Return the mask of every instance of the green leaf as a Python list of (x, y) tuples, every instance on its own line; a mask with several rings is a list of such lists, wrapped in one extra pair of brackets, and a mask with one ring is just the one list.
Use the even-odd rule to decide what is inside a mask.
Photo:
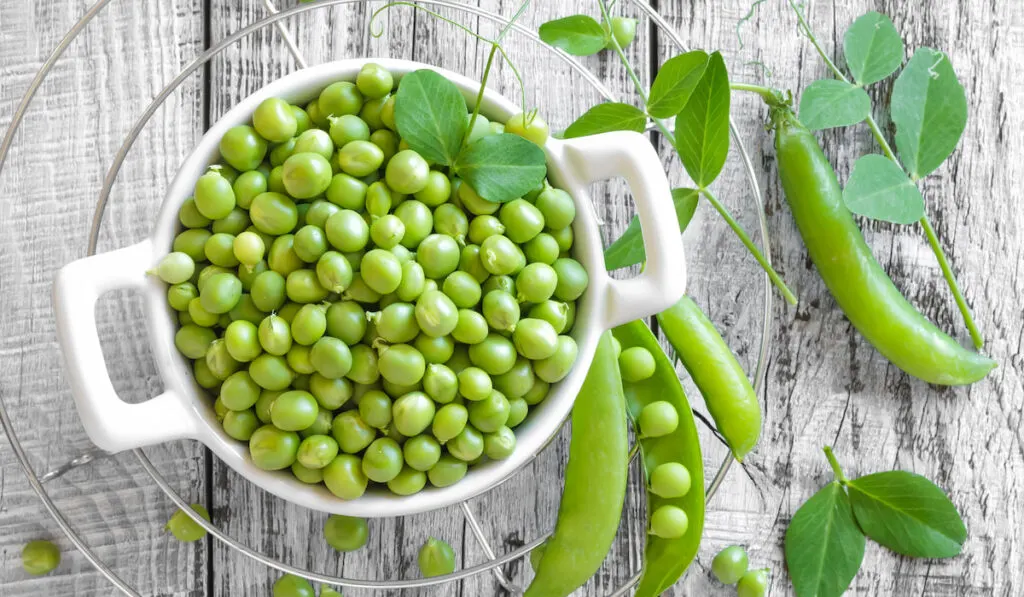
[(700, 188), (707, 188), (720, 173), (724, 165), (729, 149), (729, 126), (730, 92), (727, 68), (720, 53), (716, 51), (710, 58), (706, 69), (686, 105), (676, 118), (676, 137), (677, 151), (687, 172)]
[(844, 38), (844, 52), (848, 67), (858, 85), (866, 86), (884, 79), (896, 71), (902, 63), (904, 55), (904, 43), (890, 18), (883, 14), (873, 11), (865, 14), (856, 20), (847, 31)]
[(895, 552), (906, 556), (929, 558), (944, 558), (958, 555), (967, 537), (967, 530), (955, 507), (943, 491), (925, 477), (905, 471), (891, 471), (872, 474), (850, 481), (848, 485), (854, 512), (858, 523), (868, 537)]
[(539, 29), (540, 38), (548, 44), (561, 49), (570, 54), (578, 56), (587, 56), (598, 53), (606, 46), (608, 39), (608, 32), (592, 17), (584, 15), (575, 15), (550, 21), (541, 25)]
[(644, 112), (631, 105), (622, 103), (602, 103), (591, 108), (566, 129), (563, 138), (572, 138), (612, 131), (628, 130), (642, 133), (646, 127), (647, 117)]
[(847, 82), (831, 79), (813, 81), (802, 93), (799, 111), (799, 119), (809, 130), (816, 130), (853, 125), (863, 121), (871, 114), (871, 101), (867, 93), (862, 89)]
[(902, 160), (912, 178), (916, 180), (934, 171), (952, 152), (966, 127), (967, 115), (967, 102), (964, 89), (958, 80), (948, 57), (944, 53), (924, 47), (917, 50), (894, 84), (891, 102), (891, 117), (897, 128), (895, 138)]
[(467, 125), (467, 107), (465, 99), (457, 87), (444, 76), (430, 70), (423, 69), (407, 74), (402, 78), (395, 100), (395, 123), (399, 133), (412, 149), (428, 160), (444, 165), (452, 165), (459, 153)]
[(868, 154), (859, 158), (843, 192), (843, 199), (850, 211), (871, 218), (901, 224), (911, 224), (924, 217), (924, 202), (920, 191), (899, 166), (882, 155)]
[(481, 138), (468, 145), (459, 156), (455, 164), (455, 172), (482, 197), (493, 202), (505, 202), (520, 197), (541, 184), (546, 174), (546, 157), (544, 151), (534, 143), (514, 134), (504, 133)]
[(673, 57), (665, 62), (659, 70), (651, 88), (647, 107), (649, 114), (657, 118), (669, 118), (678, 114), (686, 105), (706, 69), (708, 62), (708, 56), (706, 52), (698, 50)]
[[(645, 261), (646, 257), (639, 218), (634, 216), (624, 233), (604, 251), (605, 264), (608, 271), (631, 266)], [(697, 206), (699, 197), (699, 190), (684, 188), (672, 189), (672, 197), (681, 234), (685, 230), (693, 216)]]
[(866, 541), (854, 519), (849, 498), (839, 482), (833, 481), (810, 498), (794, 515), (785, 534), (785, 552), (786, 562), (796, 595), (800, 597), (838, 597), (845, 592), (860, 568), (864, 555)]

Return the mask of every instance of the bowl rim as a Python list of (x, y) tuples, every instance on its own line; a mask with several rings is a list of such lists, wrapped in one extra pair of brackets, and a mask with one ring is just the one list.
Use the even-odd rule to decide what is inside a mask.
[[(178, 326), (175, 314), (166, 303), (166, 286), (159, 282), (147, 286), (147, 325), (154, 357), (168, 390), (174, 391), (197, 421), (195, 436), (231, 468), (255, 485), (287, 501), (323, 512), (365, 517), (403, 516), (435, 510), (469, 500), (499, 486), (533, 460), (557, 435), (567, 419), (595, 351), (599, 335), (607, 328), (604, 309), (609, 277), (605, 274), (600, 232), (587, 188), (574, 173), (562, 142), (552, 137), (544, 147), (548, 160), (548, 176), (552, 184), (569, 192), (577, 206), (577, 218), (573, 225), (575, 241), (574, 254), (588, 272), (591, 284), (578, 302), (575, 325), (570, 335), (577, 341), (578, 357), (570, 373), (553, 387), (545, 400), (532, 408), (528, 419), (516, 429), (517, 447), (508, 459), (497, 461), (486, 460), (471, 467), (462, 481), (441, 489), (428, 485), (419, 493), (402, 497), (377, 488), (369, 488), (366, 494), (354, 500), (341, 500), (322, 484), (306, 485), (287, 471), (265, 471), (255, 466), (249, 457), (247, 444), (228, 437), (215, 417), (209, 391), (198, 386), (191, 371), (190, 361), (174, 350), (173, 333)], [(428, 69), (444, 75), (461, 90), (469, 106), (473, 106), (481, 84), (463, 75), (416, 61), (386, 58), (358, 58), (329, 62), (290, 73), (266, 85), (235, 104), (209, 128), (179, 168), (165, 195), (150, 237), (154, 262), (170, 251), (171, 244), (180, 227), (177, 216), (181, 203), (191, 195), (194, 183), (207, 167), (219, 160), (219, 140), (231, 125), (248, 124), (257, 105), (269, 96), (304, 105), (332, 81), (353, 80), (364, 63), (378, 63), (399, 77), (415, 70)], [(480, 113), (502, 122), (521, 110), (494, 89), (486, 88), (482, 100)]]

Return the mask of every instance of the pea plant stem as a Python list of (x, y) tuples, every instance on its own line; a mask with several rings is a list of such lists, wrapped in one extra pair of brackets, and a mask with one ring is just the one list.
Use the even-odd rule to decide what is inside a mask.
[[(750, 253), (764, 270), (788, 303), (792, 305), (798, 304), (795, 296), (747, 234), (734, 219), (725, 206), (718, 201), (711, 192), (706, 189), (700, 190), (727, 223)], [(648, 102), (648, 95), (645, 88), (617, 40), (614, 36), (610, 36), (611, 46), (619, 58), (635, 88), (636, 92), (646, 106)], [(665, 122), (661, 119), (648, 115), (652, 121), (672, 147), (676, 147), (676, 138)], [(609, 9), (603, 0), (598, 1), (605, 23), (610, 22)]]
[(833, 454), (831, 446), (825, 446), (823, 450), (835, 475), (836, 479), (842, 484), (846, 484), (848, 481), (843, 472), (842, 468)]
[[(943, 273), (944, 277), (967, 327), (976, 350), (982, 348), (984, 341), (963, 295), (943, 249), (939, 243), (934, 230), (926, 213), (919, 221)], [(818, 41), (806, 20), (802, 12), (793, 0), (788, 0), (796, 16), (801, 29), (808, 38), (819, 55), (838, 80), (847, 83), (851, 82), (832, 60)], [(903, 166), (895, 154), (873, 116), (869, 114), (865, 122), (885, 156), (903, 170)]]
[(726, 222), (744, 245), (762, 267), (776, 287), (790, 305), (797, 305), (797, 298), (771, 266), (761, 252), (723, 204), (707, 189), (702, 189), (701, 193), (707, 199)]

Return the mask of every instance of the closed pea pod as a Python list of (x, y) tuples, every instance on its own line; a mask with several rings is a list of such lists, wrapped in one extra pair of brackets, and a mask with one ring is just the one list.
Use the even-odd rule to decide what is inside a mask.
[(776, 137), (775, 142), (780, 178), (787, 200), (810, 256), (828, 289), (851, 322), (877, 350), (903, 371), (926, 382), (943, 385), (967, 385), (984, 378), (996, 365), (990, 358), (966, 349), (930, 322), (907, 301), (874, 257), (843, 199), (837, 176), (813, 134), (804, 127), (787, 107), (773, 107), (772, 114)]
[(564, 597), (589, 580), (602, 564), (615, 537), (625, 496), (628, 462), (628, 449), (625, 401), (610, 334), (606, 332), (599, 343), (592, 365), (573, 408), (570, 453), (565, 473), (565, 486), (555, 529), (536, 567), (536, 576), (525, 592), (525, 597)]
[(754, 390), (740, 365), (711, 322), (690, 298), (684, 296), (677, 304), (657, 315), (662, 330), (703, 396), (709, 411), (737, 460), (741, 460), (756, 445), (760, 435), (762, 419), (761, 408)]
[(659, 513), (657, 522), (661, 533), (676, 536), (672, 539), (649, 533), (645, 548), (644, 567), (635, 595), (639, 597), (654, 597), (671, 587), (682, 575), (695, 558), (700, 543), (703, 527), (705, 502), (703, 468), (699, 439), (690, 407), (671, 362), (662, 350), (651, 330), (641, 321), (635, 321), (612, 330), (624, 350), (634, 347), (643, 347), (655, 357), (656, 369), (653, 375), (643, 380), (624, 384), (625, 401), (635, 425), (645, 406), (658, 402), (667, 402), (673, 406), (679, 419), (674, 431), (663, 436), (639, 439), (646, 479), (662, 464), (672, 462), (681, 463), (689, 471), (693, 488), (681, 497), (667, 498), (648, 491), (648, 516)]

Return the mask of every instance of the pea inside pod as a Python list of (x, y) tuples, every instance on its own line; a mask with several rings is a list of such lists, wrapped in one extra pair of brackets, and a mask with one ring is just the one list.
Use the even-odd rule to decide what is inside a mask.
[[(703, 468), (699, 439), (691, 409), (673, 365), (646, 324), (641, 321), (635, 321), (614, 329), (613, 333), (624, 351), (634, 347), (643, 347), (654, 356), (656, 366), (653, 375), (639, 381), (625, 383), (623, 388), (628, 412), (635, 426), (639, 427), (639, 417), (645, 406), (659, 402), (667, 402), (676, 408), (678, 423), (673, 432), (657, 437), (647, 437), (639, 440), (646, 480), (663, 463), (679, 463), (687, 468), (693, 488), (680, 497), (662, 497), (648, 490), (648, 517), (658, 514), (655, 524), (664, 525), (666, 519), (673, 523), (674, 529), (657, 529), (664, 537), (649, 531), (645, 548), (643, 573), (637, 586), (636, 597), (655, 597), (673, 585), (693, 562), (700, 544), (704, 521), (705, 503)], [(685, 515), (685, 531), (679, 532), (682, 526), (676, 507)]]

